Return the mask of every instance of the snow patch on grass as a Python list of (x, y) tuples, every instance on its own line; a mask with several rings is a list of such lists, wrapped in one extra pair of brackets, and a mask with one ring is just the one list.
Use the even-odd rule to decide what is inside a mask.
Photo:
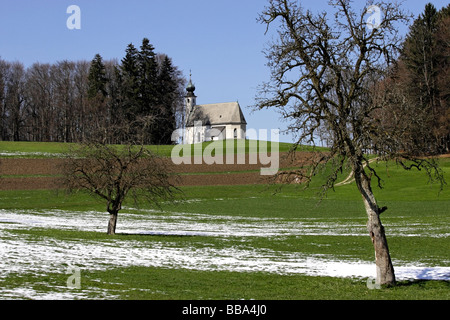
[[(22, 210), (0, 210), (0, 279), (19, 274), (46, 275), (53, 273), (65, 273), (68, 266), (76, 266), (80, 268), (82, 277), (84, 271), (106, 270), (117, 267), (138, 266), (245, 272), (265, 272), (281, 274), (302, 274), (314, 276), (348, 277), (355, 278), (375, 278), (375, 266), (373, 262), (350, 259), (339, 259), (332, 255), (307, 254), (300, 252), (275, 251), (267, 248), (253, 248), (237, 245), (229, 247), (199, 246), (182, 245), (162, 240), (143, 241), (115, 238), (98, 240), (58, 239), (51, 236), (35, 236), (26, 233), (18, 235), (15, 230), (31, 229), (35, 228), (105, 232), (108, 214), (96, 212), (74, 212), (58, 210), (38, 211)], [(186, 213), (161, 213), (153, 215), (144, 215), (133, 213), (137, 210), (128, 209), (129, 213), (120, 213), (117, 233), (161, 235), (219, 237), (256, 237), (314, 235), (366, 236), (365, 225), (343, 220), (264, 218), (210, 215)], [(395, 267), (397, 279), (423, 279), (450, 280), (450, 267), (429, 267), (425, 265), (411, 264)], [(0, 288), (0, 296), (7, 299), (14, 297), (37, 299), (61, 299), (86, 298), (89, 291), (79, 292), (74, 296), (58, 287), (49, 293), (42, 293), (30, 288)], [(400, 224), (390, 228), (390, 235), (398, 229), (399, 235), (419, 236), (420, 235)]]
[(13, 152), (6, 151), (2, 151), (1, 153), (0, 151), (0, 157), (35, 157), (54, 158), (62, 158), (64, 154), (58, 153), (38, 152), (21, 152), (17, 151)]

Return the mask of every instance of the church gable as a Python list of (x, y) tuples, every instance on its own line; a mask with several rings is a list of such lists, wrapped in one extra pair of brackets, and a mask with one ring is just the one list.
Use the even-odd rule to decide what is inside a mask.
[(212, 126), (231, 124), (237, 125), (242, 124), (247, 124), (247, 123), (243, 115), (242, 111), (238, 102), (232, 102), (228, 103), (222, 103), (203, 105), (196, 105), (191, 112), (186, 123), (186, 127), (193, 127), (197, 121), (201, 121), (203, 125)]

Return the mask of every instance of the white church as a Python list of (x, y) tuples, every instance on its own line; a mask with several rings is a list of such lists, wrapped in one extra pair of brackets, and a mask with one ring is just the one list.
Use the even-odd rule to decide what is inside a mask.
[(186, 89), (185, 103), (186, 107), (184, 144), (191, 144), (209, 141), (233, 139), (245, 139), (246, 135), (246, 127), (247, 123), (238, 102), (220, 103), (201, 105), (196, 105), (195, 87), (190, 79), (189, 83)]

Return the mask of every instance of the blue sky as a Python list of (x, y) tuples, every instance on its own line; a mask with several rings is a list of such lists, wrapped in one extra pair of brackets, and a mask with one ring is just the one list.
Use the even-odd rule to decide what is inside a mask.
[[(279, 114), (274, 111), (263, 111), (251, 112), (250, 106), (254, 103), (258, 85), (269, 79), (269, 69), (265, 66), (266, 61), (262, 52), (271, 35), (264, 35), (265, 27), (255, 20), (268, 2), (264, 0), (78, 0), (0, 0), (0, 58), (9, 61), (19, 61), (28, 66), (35, 62), (52, 63), (61, 60), (91, 60), (97, 52), (105, 59), (123, 59), (127, 44), (132, 43), (138, 47), (144, 37), (149, 38), (156, 51), (169, 55), (187, 78), (191, 69), (193, 82), (196, 86), (197, 103), (202, 104), (221, 102), (239, 101), (250, 128), (259, 129), (286, 128), (287, 123), (281, 120)], [(448, 4), (448, 0), (407, 0), (403, 6), (416, 16), (423, 12), (426, 3), (431, 2), (439, 9)], [(70, 5), (78, 5), (81, 10), (81, 30), (69, 30), (65, 24), (70, 15), (65, 12)], [(320, 11), (327, 9), (327, 0), (302, 0), (303, 7)], [(291, 142), (293, 138), (289, 135), (281, 135), (281, 141)]]

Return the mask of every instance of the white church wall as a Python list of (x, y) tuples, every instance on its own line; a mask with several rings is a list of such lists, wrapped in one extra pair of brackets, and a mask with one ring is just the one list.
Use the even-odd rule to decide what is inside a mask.
[(245, 125), (227, 125), (226, 128), (227, 132), (226, 137), (226, 139), (245, 139), (245, 135), (246, 127)]
[[(184, 144), (191, 144), (209, 141), (212, 141), (211, 136), (207, 130), (218, 130), (214, 128), (214, 126), (210, 128), (206, 126), (197, 125), (193, 127), (186, 127), (184, 135)], [(226, 125), (222, 135), (218, 137), (216, 132), (213, 132), (214, 140), (221, 140), (242, 139), (246, 138), (246, 125), (230, 125)]]

